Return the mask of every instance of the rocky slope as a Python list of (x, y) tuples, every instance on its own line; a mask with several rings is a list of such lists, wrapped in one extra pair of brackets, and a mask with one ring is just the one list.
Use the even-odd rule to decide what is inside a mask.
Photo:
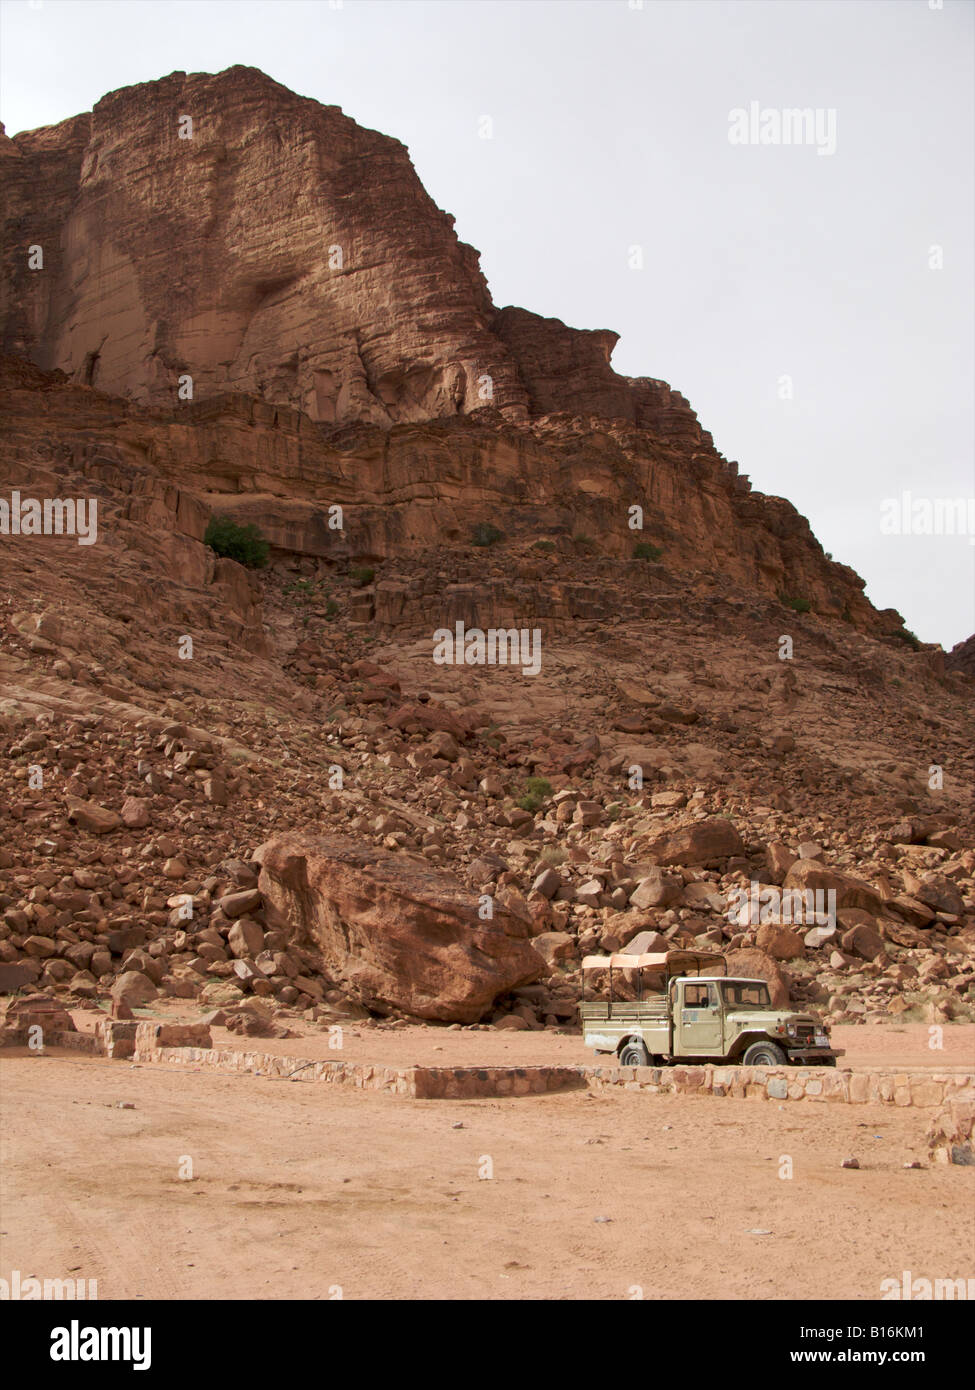
[[(7, 223), (0, 368), (0, 496), (96, 498), (99, 540), (85, 547), (70, 536), (0, 535), (0, 985), (141, 1004), (160, 991), (224, 1008), (242, 1031), (280, 1030), (296, 1008), (315, 1019), (416, 1017), (517, 1028), (572, 1025), (582, 955), (649, 933), (656, 944), (699, 942), (832, 1018), (975, 1018), (975, 760), (969, 664), (913, 642), (896, 613), (873, 610), (854, 571), (829, 559), (790, 504), (754, 493), (665, 383), (617, 378), (608, 365), (614, 334), (577, 332), (519, 309), (494, 310), (475, 260), (419, 186), (403, 147), (244, 68), (215, 77), (179, 75), (107, 96), (90, 115), (0, 143)], [(540, 628), (542, 671), (434, 664), (433, 630), (455, 623)], [(216, 556), (202, 539), (212, 514), (256, 522), (272, 543), (270, 567), (254, 571)], [(751, 887), (834, 890), (838, 912), (825, 928), (740, 906)], [(45, 245), (44, 272), (25, 269), (32, 243)], [(195, 400), (177, 401), (174, 381), (190, 372)], [(178, 140), (180, 115), (194, 115), (194, 140)], [(644, 530), (628, 529), (632, 505), (643, 507)], [(479, 399), (476, 382), (489, 375), (494, 399)]]

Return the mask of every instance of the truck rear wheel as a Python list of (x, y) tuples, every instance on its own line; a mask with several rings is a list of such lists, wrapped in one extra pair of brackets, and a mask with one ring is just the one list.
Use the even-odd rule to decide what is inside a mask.
[(786, 1053), (774, 1043), (769, 1041), (755, 1042), (746, 1049), (742, 1061), (745, 1066), (780, 1066), (786, 1062)]
[(650, 1066), (650, 1056), (643, 1041), (638, 1039), (630, 1039), (622, 1048), (619, 1055), (620, 1066)]

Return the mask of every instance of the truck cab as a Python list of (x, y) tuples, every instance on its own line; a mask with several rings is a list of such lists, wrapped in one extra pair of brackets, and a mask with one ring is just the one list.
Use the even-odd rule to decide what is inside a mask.
[[(615, 953), (609, 957), (586, 957), (582, 970), (609, 970), (609, 998), (581, 1002), (580, 1008), (586, 1045), (601, 1053), (614, 1053), (623, 1065), (664, 1065), (679, 1062), (740, 1063), (746, 1065), (833, 1065), (842, 1053), (831, 1047), (827, 1026), (811, 1014), (773, 1008), (767, 983), (761, 979), (728, 976), (716, 970), (725, 960), (716, 953), (674, 951), (656, 954)], [(614, 999), (614, 971), (638, 976), (635, 999)]]

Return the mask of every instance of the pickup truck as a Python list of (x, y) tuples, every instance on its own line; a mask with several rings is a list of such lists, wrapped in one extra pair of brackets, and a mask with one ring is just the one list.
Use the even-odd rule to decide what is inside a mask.
[[(616, 1054), (621, 1065), (667, 1065), (677, 1063), (715, 1063), (775, 1066), (787, 1064), (835, 1066), (843, 1051), (832, 1048), (828, 1028), (813, 1015), (773, 1008), (767, 983), (761, 979), (726, 976), (724, 958), (718, 953), (673, 950), (668, 952), (585, 957), (583, 961), (583, 998), (580, 1009), (585, 1045), (601, 1053)], [(585, 1001), (585, 982), (588, 971), (609, 970), (608, 998)], [(636, 972), (636, 1000), (614, 999), (614, 971), (623, 971), (627, 980)]]

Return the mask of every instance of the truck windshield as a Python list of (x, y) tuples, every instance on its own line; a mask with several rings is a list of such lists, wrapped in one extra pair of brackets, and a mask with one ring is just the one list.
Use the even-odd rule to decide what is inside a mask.
[(728, 981), (721, 984), (726, 1006), (732, 1008), (771, 1009), (771, 1002), (767, 986), (763, 983), (735, 981)]

